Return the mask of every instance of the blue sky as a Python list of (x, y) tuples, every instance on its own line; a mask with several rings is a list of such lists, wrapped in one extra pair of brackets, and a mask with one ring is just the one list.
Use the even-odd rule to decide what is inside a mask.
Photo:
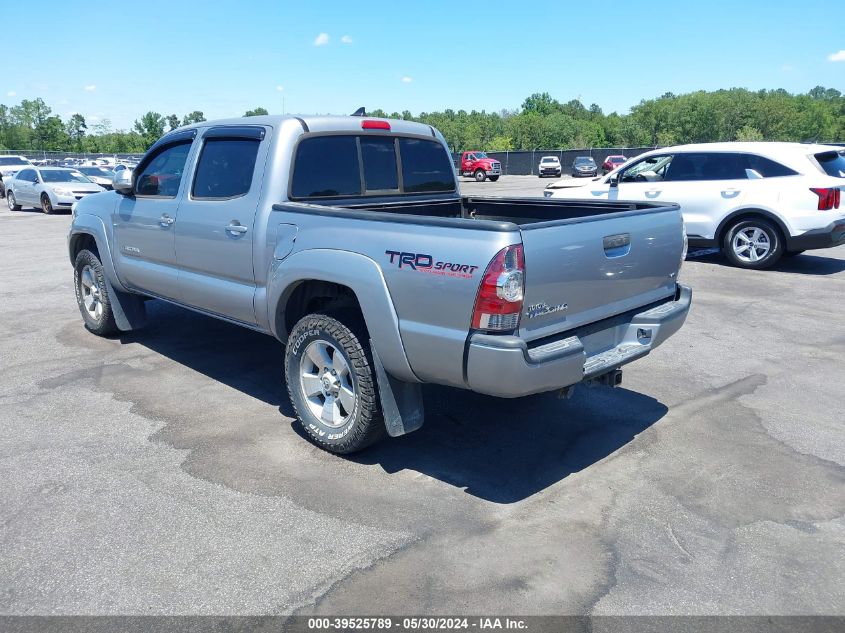
[(34, 25), (33, 13), (38, 14), (39, 29), (56, 37), (46, 46), (41, 38), (5, 45), (4, 59), (17, 61), (4, 67), (0, 102), (12, 105), (24, 98), (42, 97), (62, 118), (79, 111), (92, 123), (108, 117), (116, 128), (127, 128), (147, 109), (181, 116), (198, 108), (210, 119), (238, 115), (255, 106), (265, 106), (271, 113), (288, 112), (346, 114), (361, 106), (416, 113), (451, 108), (498, 110), (518, 107), (530, 93), (546, 91), (562, 101), (580, 97), (586, 105), (596, 102), (606, 111), (625, 112), (640, 100), (665, 93), (734, 87), (781, 88), (800, 93), (820, 84), (845, 91), (845, 13), (842, 0), (785, 0), (618, 2), (614, 0), (505, 2), (499, 0), (410, 2), (160, 1), (93, 3), (41, 0), (35, 4), (3, 3), (4, 24)]

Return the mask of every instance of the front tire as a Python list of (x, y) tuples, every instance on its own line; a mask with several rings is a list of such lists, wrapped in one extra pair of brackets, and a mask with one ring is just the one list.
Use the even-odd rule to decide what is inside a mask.
[(7, 202), (8, 206), (11, 211), (17, 211), (21, 210), (22, 206), (17, 203), (13, 192), (10, 190), (7, 195)]
[(49, 196), (46, 194), (41, 194), (41, 205), (43, 213), (49, 215), (53, 213), (54, 209), (50, 200)]
[(302, 318), (291, 331), (285, 354), (286, 381), (289, 395), (302, 429), (317, 446), (336, 454), (350, 454), (361, 450), (379, 440), (384, 434), (385, 428), (376, 387), (376, 380), (368, 336), (360, 317), (349, 311), (330, 314), (309, 314)]
[(74, 265), (74, 283), (77, 301), (86, 329), (98, 336), (107, 336), (115, 333), (119, 330), (116, 325), (101, 262), (95, 254), (87, 250), (82, 250), (77, 255)]
[(723, 239), (722, 249), (730, 263), (741, 268), (761, 270), (773, 266), (782, 256), (784, 249), (783, 241), (779, 231), (771, 222), (756, 218), (751, 218), (735, 222), (726, 232)]
[(474, 178), (476, 182), (482, 182), (486, 179), (486, 175), (484, 171), (479, 169), (474, 174)]

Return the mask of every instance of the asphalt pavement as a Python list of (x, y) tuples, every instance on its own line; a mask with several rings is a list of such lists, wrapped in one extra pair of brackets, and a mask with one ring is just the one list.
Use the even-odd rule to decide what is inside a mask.
[[(625, 368), (622, 388), (579, 388), (569, 401), (548, 394), (507, 402), (445, 387), (425, 387), (427, 422), (421, 430), (348, 458), (333, 456), (309, 444), (294, 427), (284, 387), (281, 344), (268, 337), (158, 302), (149, 302), (149, 328), (112, 339), (96, 338), (82, 329), (65, 244), (70, 217), (2, 207), (0, 220), (0, 614), (479, 614), (845, 614), (845, 427), (842, 410), (845, 358), (845, 248), (809, 252), (761, 272), (732, 269), (716, 254), (692, 254), (680, 277), (694, 288), (693, 307), (685, 327), (653, 354)], [(549, 180), (505, 175), (498, 183), (462, 183), (465, 192), (477, 195), (538, 195)]]

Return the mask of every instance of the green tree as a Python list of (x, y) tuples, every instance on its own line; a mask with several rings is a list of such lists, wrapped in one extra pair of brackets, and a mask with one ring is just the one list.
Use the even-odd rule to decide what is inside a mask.
[[(144, 150), (148, 149), (159, 138), (163, 135), (166, 121), (160, 113), (149, 111), (140, 118), (142, 119), (134, 121), (134, 129), (142, 139), (143, 147)], [(123, 149), (118, 149), (114, 151), (128, 151)]]
[(182, 123), (182, 125), (187, 125), (202, 122), (206, 120), (202, 111), (196, 110), (184, 116)]
[(77, 151), (83, 151), (83, 139), (85, 138), (88, 127), (86, 122), (84, 116), (78, 113), (74, 113), (65, 124), (65, 129), (66, 133), (71, 140), (75, 142)]
[(164, 118), (168, 126), (170, 131), (177, 129), (181, 125), (179, 118), (175, 114), (171, 114)]
[(254, 108), (256, 109), (246, 111), (243, 116), (248, 117), (266, 115), (270, 114), (265, 108), (261, 107)]
[(757, 128), (750, 125), (747, 125), (738, 130), (735, 139), (737, 141), (761, 141), (765, 140), (763, 134)]

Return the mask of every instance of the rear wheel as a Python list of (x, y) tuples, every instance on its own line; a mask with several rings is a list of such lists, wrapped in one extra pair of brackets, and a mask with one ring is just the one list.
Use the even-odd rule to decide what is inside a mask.
[(21, 205), (17, 204), (14, 194), (10, 189), (7, 195), (7, 203), (10, 210), (15, 211), (21, 210)]
[(742, 268), (753, 269), (763, 269), (771, 267), (781, 258), (784, 249), (779, 230), (770, 222), (762, 219), (752, 218), (738, 221), (729, 228), (724, 235), (722, 247), (727, 258), (734, 265)]
[(476, 182), (482, 182), (486, 179), (486, 175), (484, 171), (480, 169), (475, 171), (474, 176)]
[(359, 316), (352, 312), (337, 312), (328, 314), (309, 314), (302, 318), (291, 331), (285, 355), (286, 381), (289, 395), (302, 428), (311, 440), (320, 447), (337, 454), (346, 454), (359, 451), (377, 441), (384, 435), (385, 429), (376, 388), (376, 380), (368, 336)]
[(494, 182), (498, 181), (499, 177), (500, 176), (490, 176), (489, 179), (490, 181)]
[(49, 197), (46, 193), (41, 195), (41, 206), (44, 213), (49, 215), (53, 213), (53, 207)]

